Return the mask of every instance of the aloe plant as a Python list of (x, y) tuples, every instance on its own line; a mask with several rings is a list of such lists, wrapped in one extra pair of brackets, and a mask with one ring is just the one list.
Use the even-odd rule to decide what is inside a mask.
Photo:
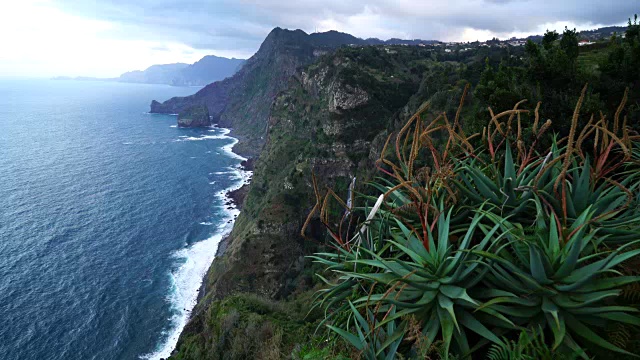
[[(590, 206), (580, 215), (571, 228), (564, 229), (553, 213), (549, 218), (540, 215), (533, 229), (525, 229), (517, 224), (503, 222), (504, 229), (509, 233), (508, 240), (497, 252), (474, 251), (489, 261), (489, 272), (485, 278), (489, 286), (500, 289), (501, 297), (488, 300), (487, 304), (492, 304), (499, 311), (508, 315), (516, 324), (527, 327), (533, 326), (551, 330), (553, 334), (553, 350), (563, 347), (565, 351), (577, 353), (588, 359), (583, 347), (579, 345), (577, 339), (617, 352), (630, 354), (605, 340), (592, 329), (614, 322), (640, 326), (639, 310), (632, 307), (609, 305), (608, 301), (616, 298), (620, 293), (620, 286), (639, 281), (640, 277), (616, 275), (615, 269), (619, 264), (640, 255), (640, 249), (634, 248), (640, 240), (630, 242), (614, 250), (609, 250), (602, 246), (607, 236), (597, 236), (599, 229), (591, 229), (588, 225), (596, 211)], [(562, 240), (563, 233), (568, 233), (566, 240)], [(480, 293), (477, 298), (483, 299)]]
[[(386, 321), (383, 327), (377, 319), (375, 315), (370, 309), (366, 309), (366, 319), (360, 313), (353, 304), (349, 302), (349, 307), (351, 311), (350, 315), (356, 334), (351, 333), (335, 326), (328, 325), (328, 328), (336, 333), (356, 348), (357, 350), (362, 352), (365, 358), (369, 359), (384, 360), (392, 360), (397, 358), (397, 354), (398, 348), (404, 337), (406, 324), (405, 322), (396, 327), (396, 321)], [(390, 315), (395, 316), (395, 311), (391, 308)]]
[[(349, 253), (342, 253), (341, 257), (331, 253), (319, 254), (314, 259), (324, 264), (338, 276), (338, 282), (321, 291), (328, 307), (351, 297), (352, 310), (368, 308), (368, 304), (376, 304), (375, 311), (382, 319), (377, 326), (382, 326), (411, 315), (423, 323), (422, 332), (426, 338), (428, 346), (438, 338), (442, 338), (444, 342), (444, 352), (448, 353), (451, 345), (461, 354), (468, 356), (472, 351), (468, 338), (468, 332), (475, 333), (490, 342), (503, 343), (495, 333), (494, 324), (489, 325), (491, 329), (479, 319), (491, 318), (503, 328), (515, 328), (514, 324), (490, 305), (484, 306), (466, 292), (479, 285), (489, 269), (482, 266), (476, 253), (487, 250), (499, 240), (500, 222), (491, 227), (481, 224), (485, 214), (478, 210), (465, 231), (452, 231), (451, 226), (452, 209), (447, 214), (441, 213), (433, 231), (427, 228), (427, 236), (430, 246), (429, 252), (417, 237), (399, 221), (386, 232), (374, 234), (384, 237), (384, 246), (376, 252), (365, 246), (358, 247)], [(460, 235), (457, 245), (451, 242), (452, 237)], [(353, 287), (370, 291), (353, 291)], [(359, 252), (362, 256), (356, 256), (354, 252)]]
[[(592, 118), (580, 132), (577, 128), (577, 118), (586, 87), (576, 108), (569, 137), (561, 140), (552, 139), (550, 148), (540, 149), (538, 139), (550, 126), (550, 120), (538, 129), (538, 104), (530, 141), (522, 137), (518, 104), (511, 110), (493, 116), (479, 147), (463, 132), (459, 121), (460, 109), (451, 124), (444, 113), (425, 125), (418, 112), (395, 137), (395, 152), (385, 159), (390, 136), (376, 165), (385, 175), (371, 185), (381, 193), (364, 223), (354, 232), (329, 229), (338, 220), (329, 221), (326, 209), (330, 198), (340, 199), (329, 190), (323, 199), (314, 180), (317, 203), (305, 224), (318, 211), (332, 238), (334, 250), (317, 254), (313, 258), (327, 269), (321, 277), (327, 285), (317, 293), (316, 305), (325, 308), (325, 325), (353, 345), (368, 359), (382, 359), (416, 341), (416, 336), (405, 336), (409, 324), (418, 323), (421, 346), (441, 343), (443, 355), (466, 359), (496, 349), (513, 349), (511, 339), (531, 329), (540, 329), (535, 338), (537, 348), (547, 345), (552, 358), (576, 355), (586, 359), (592, 346), (628, 355), (632, 354), (602, 338), (606, 326), (640, 325), (639, 309), (617, 302), (622, 287), (639, 282), (640, 277), (621, 271), (626, 263), (640, 259), (640, 161), (637, 140), (625, 126), (609, 128), (603, 116), (597, 123)], [(449, 136), (444, 147), (438, 147), (431, 137), (439, 132)], [(585, 144), (593, 145), (593, 155), (587, 152)], [(527, 357), (541, 354), (524, 349)], [(352, 215), (362, 209), (348, 207)]]

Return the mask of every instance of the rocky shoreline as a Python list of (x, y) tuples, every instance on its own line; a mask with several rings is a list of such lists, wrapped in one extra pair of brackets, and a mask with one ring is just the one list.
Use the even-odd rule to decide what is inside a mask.
[[(242, 211), (243, 204), (247, 194), (248, 194), (250, 183), (246, 183), (240, 187), (240, 188), (226, 192), (225, 197), (229, 200), (224, 203), (225, 207), (233, 206), (240, 211)], [(219, 244), (215, 256), (218, 257), (223, 255), (230, 241), (230, 234), (221, 239)], [(250, 158), (243, 161), (240, 163), (241, 171), (253, 171), (255, 159)], [(199, 302), (204, 297), (207, 273), (205, 273), (203, 277), (201, 285), (198, 291), (197, 301)]]

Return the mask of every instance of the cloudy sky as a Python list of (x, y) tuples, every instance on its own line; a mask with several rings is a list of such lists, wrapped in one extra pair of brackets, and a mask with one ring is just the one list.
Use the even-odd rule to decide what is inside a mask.
[(261, 42), (273, 27), (299, 28), (307, 32), (336, 30), (350, 33), (359, 37), (436, 39), (446, 41), (466, 41), (485, 40), (495, 36), (502, 38), (542, 33), (547, 29), (561, 30), (566, 26), (587, 29), (610, 25), (624, 25), (627, 18), (640, 11), (640, 0), (393, 0), (159, 0), (0, 0), (0, 76), (116, 76), (125, 71), (145, 68), (153, 64), (180, 62), (191, 63), (208, 54), (229, 57), (247, 58), (257, 50)]

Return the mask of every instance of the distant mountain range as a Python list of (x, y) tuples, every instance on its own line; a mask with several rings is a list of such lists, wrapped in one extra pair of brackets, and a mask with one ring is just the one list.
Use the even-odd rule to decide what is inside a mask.
[[(209, 54), (193, 64), (180, 63), (153, 65), (146, 69), (127, 72), (116, 78), (72, 77), (61, 76), (52, 78), (56, 80), (78, 80), (82, 81), (92, 80), (113, 81), (131, 83), (164, 84), (179, 86), (204, 86), (229, 77), (237, 73), (247, 60), (241, 59), (220, 57)], [(369, 45), (431, 45), (441, 43), (441, 41), (416, 39), (410, 40), (393, 38), (388, 40), (381, 40), (377, 38), (362, 39), (346, 33), (335, 31), (307, 34), (300, 30), (290, 31), (290, 36), (320, 49), (325, 48), (333, 48), (345, 45), (354, 45), (358, 46)], [(623, 34), (626, 28), (621, 26), (610, 26), (593, 30), (581, 31), (578, 36), (582, 39), (596, 40), (609, 37), (615, 33)], [(534, 35), (524, 38), (537, 42), (542, 41), (542, 35)]]
[(241, 68), (245, 61), (242, 59), (220, 57), (212, 55), (208, 55), (193, 64), (179, 63), (171, 64), (153, 65), (146, 69), (127, 72), (116, 78), (72, 77), (55, 77), (54, 80), (94, 80), (113, 81), (131, 83), (160, 84), (165, 84), (177, 86), (203, 86), (226, 78), (233, 75)]

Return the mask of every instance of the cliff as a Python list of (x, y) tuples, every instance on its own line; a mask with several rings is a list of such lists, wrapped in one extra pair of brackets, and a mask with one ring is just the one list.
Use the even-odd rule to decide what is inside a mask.
[[(195, 309), (191, 320), (181, 336), (175, 359), (256, 358), (267, 346), (282, 357), (290, 357), (293, 352), (300, 352), (317, 322), (318, 314), (307, 314), (312, 290), (316, 284), (314, 265), (305, 257), (321, 248), (324, 242), (320, 225), (314, 221), (309, 234), (316, 241), (304, 240), (299, 233), (307, 214), (314, 204), (311, 174), (315, 174), (322, 186), (327, 185), (344, 194), (354, 176), (358, 178), (356, 190), (367, 191), (362, 184), (372, 176), (373, 163), (377, 158), (388, 133), (395, 128), (414, 110), (436, 91), (425, 87), (425, 69), (433, 65), (425, 48), (397, 46), (390, 51), (384, 47), (346, 47), (321, 57), (314, 63), (300, 69), (286, 80), (286, 89), (273, 99), (265, 129), (265, 146), (255, 165), (253, 182), (245, 199), (242, 211), (227, 242), (225, 253), (215, 259), (206, 278), (203, 297)], [(459, 95), (456, 91), (444, 95), (453, 97)], [(451, 86), (458, 79), (451, 75)]]
[(335, 39), (333, 34), (317, 34), (309, 35), (300, 30), (293, 31), (277, 28), (272, 30), (254, 56), (247, 60), (243, 67), (232, 77), (208, 85), (192, 96), (172, 98), (161, 104), (157, 102), (151, 103), (151, 112), (160, 113), (179, 113), (192, 106), (206, 105), (215, 122), (221, 126), (234, 128), (234, 134), (243, 139), (236, 150), (250, 156), (256, 156), (265, 142), (266, 128), (271, 104), (278, 93), (285, 89), (289, 78), (293, 75), (298, 67), (310, 63), (326, 50), (332, 49), (343, 44), (345, 40)]
[(206, 106), (194, 106), (178, 114), (178, 126), (183, 127), (200, 127), (211, 126), (211, 122), (210, 117), (208, 110)]
[(321, 56), (345, 45), (366, 45), (383, 41), (375, 39), (363, 40), (348, 34), (332, 31), (321, 33), (307, 34), (300, 30), (290, 30), (275, 28), (268, 35), (254, 56), (247, 60), (241, 69), (231, 77), (208, 85), (195, 94), (187, 97), (176, 97), (161, 103), (156, 101), (152, 102), (150, 111), (154, 113), (179, 113), (192, 106), (207, 105), (214, 122), (222, 126), (234, 129), (234, 135), (242, 139), (235, 150), (245, 155), (252, 156), (258, 155), (267, 138), (266, 131), (272, 103), (278, 94), (287, 88), (289, 80), (299, 68), (315, 61)]
[[(343, 197), (356, 177), (355, 192), (366, 195), (370, 190), (364, 184), (378, 172), (373, 161), (378, 158), (386, 139), (403, 125), (411, 114), (428, 102), (433, 112), (421, 118), (424, 123), (431, 121), (434, 112), (444, 113), (450, 121), (455, 118), (463, 89), (468, 85), (478, 85), (465, 97), (460, 126), (466, 130), (482, 129), (488, 114), (487, 106), (501, 110), (506, 106), (487, 102), (486, 94), (498, 94), (512, 105), (511, 97), (521, 99), (521, 83), (509, 82), (530, 71), (539, 71), (537, 65), (529, 69), (526, 61), (512, 53), (523, 49), (480, 48), (452, 53), (440, 47), (416, 46), (367, 45), (367, 41), (336, 33), (327, 38), (276, 29), (256, 54), (236, 77), (209, 86), (193, 97), (176, 99), (154, 106), (175, 112), (197, 105), (219, 110), (218, 119), (222, 124), (236, 126), (235, 131), (244, 135), (240, 144), (250, 145), (260, 156), (255, 159), (254, 176), (243, 203), (242, 211), (231, 234), (220, 247), (225, 252), (218, 254), (206, 276), (199, 301), (179, 340), (173, 359), (330, 359), (354, 358), (363, 354), (344, 348), (344, 342), (321, 338), (322, 334), (313, 332), (326, 315), (311, 307), (314, 292), (323, 288), (316, 275), (324, 266), (313, 263), (305, 256), (328, 248), (325, 230), (317, 219), (312, 219), (307, 229), (308, 239), (301, 238), (300, 231), (307, 214), (316, 205), (311, 174), (315, 174), (321, 193), (329, 186)], [(432, 135), (427, 143), (437, 148), (448, 144), (447, 139)], [(328, 206), (329, 218), (338, 218), (344, 213), (340, 206)], [(558, 81), (554, 76), (544, 84), (528, 84), (537, 91)], [(345, 42), (356, 44), (333, 50), (332, 45)], [(244, 117), (247, 109), (262, 117)], [(346, 291), (340, 302), (353, 296)], [(351, 219), (353, 225), (363, 219)], [(431, 150), (423, 149), (425, 157)], [(492, 73), (497, 66), (499, 75)], [(389, 148), (386, 155), (394, 156)]]

